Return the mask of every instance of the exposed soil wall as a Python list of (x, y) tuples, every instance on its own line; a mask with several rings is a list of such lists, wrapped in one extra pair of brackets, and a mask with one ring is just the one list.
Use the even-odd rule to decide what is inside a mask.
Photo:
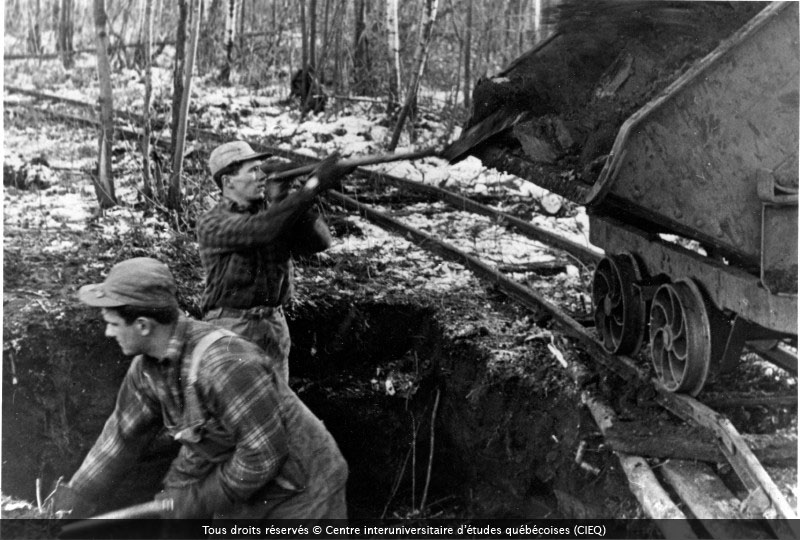
[[(566, 380), (552, 374), (547, 361), (526, 367), (494, 365), (488, 345), (497, 343), (484, 329), (456, 336), (437, 317), (443, 314), (429, 306), (394, 301), (354, 303), (342, 301), (304, 303), (292, 315), (291, 325), (294, 341), (291, 363), (293, 386), (304, 401), (321, 417), (336, 438), (352, 469), (348, 493), (351, 517), (405, 516), (421, 503), (429, 468), (430, 483), (426, 497), (429, 512), (476, 517), (555, 517), (567, 515), (613, 516), (635, 512), (635, 506), (610, 456), (600, 451), (590, 457), (600, 474), (582, 472), (574, 462), (574, 453), (581, 439), (592, 441), (592, 424), (576, 405), (577, 397)], [(103, 338), (103, 327), (95, 310), (74, 308), (59, 320), (41, 320), (25, 326), (25, 336), (15, 343), (17, 351), (4, 360), (3, 441), (3, 493), (34, 501), (36, 477), (47, 487), (59, 476), (70, 477), (93, 442), (113, 406), (116, 392), (128, 364), (113, 341)], [(152, 444), (141, 463), (103, 504), (103, 511), (151, 499), (177, 447), (162, 437)], [(31, 299), (17, 298), (12, 305), (22, 314)], [(435, 450), (433, 462), (428, 460), (431, 441)], [(433, 417), (436, 423), (432, 438), (430, 421)]]

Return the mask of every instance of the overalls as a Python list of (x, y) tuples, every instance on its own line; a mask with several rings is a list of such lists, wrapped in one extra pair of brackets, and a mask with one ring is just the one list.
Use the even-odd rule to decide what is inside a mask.
[[(273, 375), (274, 391), (278, 392), (282, 420), (288, 435), (288, 456), (278, 474), (246, 501), (239, 503), (228, 513), (213, 516), (222, 519), (241, 518), (346, 519), (345, 487), (348, 474), (348, 467), (333, 438), (321, 422), (302, 402), (281, 377)], [(214, 330), (202, 338), (195, 347), (188, 363), (185, 358), (182, 368), (184, 387), (184, 410), (182, 420), (175, 426), (164, 417), (166, 430), (183, 445), (164, 481), (165, 486), (183, 486), (203, 479), (213, 472), (214, 467), (228, 460), (236, 448), (236, 442), (214, 417), (208, 416), (197, 395), (195, 383), (205, 350), (217, 340), (233, 334), (225, 330)]]

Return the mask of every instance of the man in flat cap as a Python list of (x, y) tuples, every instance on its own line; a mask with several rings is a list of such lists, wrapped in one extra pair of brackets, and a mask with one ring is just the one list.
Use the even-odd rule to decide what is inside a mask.
[(314, 207), (316, 195), (336, 185), (354, 167), (345, 167), (330, 159), (323, 161), (315, 173), (300, 190), (289, 192), (290, 183), (269, 181), (263, 169), (280, 168), (280, 163), (263, 163), (268, 154), (255, 152), (245, 141), (233, 141), (218, 146), (210, 154), (209, 167), (214, 180), (222, 192), (221, 202), (199, 219), (197, 227), (200, 255), (206, 275), (202, 307), (204, 319), (248, 338), (263, 348), (278, 366), (278, 372), (288, 381), (288, 359), (291, 341), (283, 309), (293, 295), (293, 256), (314, 254), (328, 248), (332, 239), (327, 226)]
[(120, 388), (114, 410), (99, 437), (70, 482), (59, 485), (47, 500), (53, 511), (86, 515), (137, 459), (141, 451), (162, 427), (182, 445), (164, 480), (164, 490), (156, 498), (172, 500), (173, 511), (166, 518), (346, 518), (345, 490), (348, 468), (332, 436), (276, 372), (264, 352), (253, 343), (229, 331), (181, 315), (175, 296), (176, 284), (167, 266), (151, 258), (134, 258), (114, 265), (103, 283), (83, 286), (77, 295), (82, 303), (102, 308), (106, 337), (115, 338), (125, 355), (134, 357)]

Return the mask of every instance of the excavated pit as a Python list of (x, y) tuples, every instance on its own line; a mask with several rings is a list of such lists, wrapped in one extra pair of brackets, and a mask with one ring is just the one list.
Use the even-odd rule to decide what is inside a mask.
[[(636, 515), (636, 506), (611, 454), (602, 448), (591, 421), (577, 404), (575, 394), (547, 373), (545, 363), (523, 376), (490, 374), (485, 333), (455, 338), (444, 331), (434, 307), (407, 303), (338, 300), (319, 306), (302, 306), (292, 312), (290, 323), (293, 339), (291, 366), (292, 387), (332, 431), (351, 467), (348, 495), (351, 518), (410, 517), (425, 498), (426, 514), (441, 517), (615, 517)], [(49, 487), (58, 476), (70, 477), (94, 441), (114, 404), (117, 389), (129, 363), (113, 341), (103, 338), (103, 326), (95, 309), (68, 308), (60, 319), (28, 322), (16, 342), (6, 327), (6, 352), (3, 363), (3, 494), (35, 502), (35, 480)], [(103, 502), (100, 512), (150, 500), (177, 448), (163, 436), (152, 443), (143, 459)], [(573, 459), (581, 439), (589, 442), (585, 460), (592, 462), (599, 474), (582, 471)], [(435, 449), (429, 462), (431, 443)]]

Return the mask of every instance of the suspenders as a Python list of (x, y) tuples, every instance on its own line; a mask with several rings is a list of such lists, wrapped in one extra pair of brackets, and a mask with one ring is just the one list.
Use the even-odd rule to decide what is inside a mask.
[(184, 410), (182, 422), (182, 429), (174, 435), (174, 439), (180, 442), (187, 442), (196, 443), (200, 441), (201, 437), (200, 429), (205, 422), (203, 412), (200, 404), (195, 385), (198, 375), (201, 362), (208, 348), (221, 338), (238, 335), (230, 331), (222, 329), (215, 329), (199, 340), (192, 353), (188, 375), (185, 385), (184, 396)]

